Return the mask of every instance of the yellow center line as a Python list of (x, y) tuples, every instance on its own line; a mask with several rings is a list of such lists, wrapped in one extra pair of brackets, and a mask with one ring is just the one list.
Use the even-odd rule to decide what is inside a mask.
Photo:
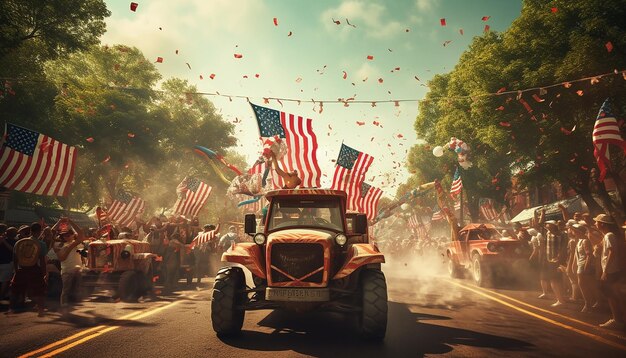
[[(503, 297), (517, 303), (534, 309), (546, 313), (548, 313), (561, 318), (592, 328), (595, 330), (601, 330), (598, 326), (564, 315), (532, 305), (523, 301), (521, 301), (501, 293), (479, 287), (476, 287), (476, 289)], [(626, 338), (622, 335), (607, 330), (602, 333), (606, 333), (620, 339), (625, 340)]]
[[(106, 325), (102, 325), (90, 328), (89, 328), (75, 334), (64, 339), (57, 341), (33, 351), (23, 354), (17, 358), (26, 358), (34, 355), (38, 353), (43, 352), (62, 344), (66, 342), (71, 341), (79, 337), (87, 334), (107, 327)], [(138, 315), (142, 313), (141, 311), (137, 312), (133, 312), (124, 316), (123, 316), (118, 319), (129, 319), (134, 316)]]
[(464, 288), (477, 294), (511, 308), (549, 323), (582, 335), (613, 347), (626, 351), (626, 346), (585, 331), (576, 328), (551, 319), (530, 311), (524, 309), (502, 300), (475, 289), (451, 280), (447, 281), (462, 288)]
[[(118, 325), (114, 326), (108, 326), (103, 325), (94, 327), (78, 333), (72, 336), (56, 342), (49, 345), (23, 355), (20, 358), (33, 356), (38, 353), (43, 352), (55, 347), (63, 344), (81, 336), (91, 333), (90, 335), (63, 346), (40, 357), (52, 357), (56, 355), (104, 334), (119, 328), (123, 326)], [(148, 311), (134, 312), (128, 315), (118, 318), (121, 319), (138, 320), (157, 313), (161, 311), (172, 307), (182, 302), (183, 301), (176, 301), (171, 303), (170, 303)]]

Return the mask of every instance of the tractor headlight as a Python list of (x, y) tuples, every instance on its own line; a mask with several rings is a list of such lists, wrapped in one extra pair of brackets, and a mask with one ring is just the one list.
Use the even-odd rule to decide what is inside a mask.
[(256, 244), (261, 245), (263, 245), (266, 241), (266, 236), (262, 233), (258, 233), (254, 235), (253, 240)]
[(343, 234), (340, 233), (335, 236), (335, 241), (339, 246), (343, 246), (346, 244), (347, 240), (347, 236)]
[(492, 252), (496, 252), (497, 250), (497, 245), (495, 243), (491, 242), (487, 244), (487, 249)]

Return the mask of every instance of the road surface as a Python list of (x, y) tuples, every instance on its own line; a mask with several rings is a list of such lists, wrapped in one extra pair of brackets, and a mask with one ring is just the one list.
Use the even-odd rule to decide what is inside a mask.
[(513, 287), (494, 289), (477, 288), (470, 280), (451, 280), (444, 274), (437, 263), (398, 260), (383, 266), (388, 282), (389, 307), (387, 335), (383, 343), (364, 342), (354, 332), (353, 321), (342, 315), (313, 313), (298, 314), (267, 310), (247, 312), (241, 337), (220, 340), (211, 329), (210, 302), (212, 280), (207, 278), (197, 287), (180, 284), (181, 290), (170, 296), (160, 295), (153, 299), (131, 304), (113, 301), (104, 294), (96, 295), (85, 301), (66, 318), (54, 311), (54, 305), (45, 317), (38, 318), (35, 311), (1, 316), (0, 356), (5, 357), (31, 356), (84, 357), (257, 357), (417, 357), (438, 355), (456, 357), (626, 357), (626, 336), (623, 331), (611, 331), (596, 326), (609, 316), (606, 312), (586, 314), (578, 313), (582, 303), (569, 303), (564, 307), (552, 308), (549, 301), (536, 298), (537, 292)]

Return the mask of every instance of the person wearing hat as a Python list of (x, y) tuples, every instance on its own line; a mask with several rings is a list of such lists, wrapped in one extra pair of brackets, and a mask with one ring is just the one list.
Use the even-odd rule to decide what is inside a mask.
[(31, 236), (21, 238), (14, 244), (14, 275), (10, 285), (11, 292), (10, 307), (10, 312), (15, 312), (18, 307), (23, 305), (26, 295), (37, 303), (39, 316), (43, 316), (45, 308), (45, 297), (47, 286), (46, 256), (47, 248), (44, 242), (39, 240), (42, 228), (40, 223), (35, 222), (27, 230), (20, 228), (22, 233), (28, 232)]
[(624, 327), (624, 323), (622, 318), (620, 296), (616, 291), (616, 283), (620, 280), (622, 273), (618, 258), (623, 253), (619, 253), (620, 247), (616, 233), (618, 228), (611, 216), (604, 214), (599, 214), (594, 219), (597, 229), (604, 235), (603, 240), (603, 246), (601, 264), (602, 262), (602, 272), (600, 289), (606, 297), (613, 317), (599, 326), (614, 329), (620, 329)]
[(544, 262), (545, 265), (543, 273), (544, 280), (550, 281), (550, 285), (556, 297), (556, 302), (552, 304), (552, 307), (557, 307), (562, 305), (565, 301), (563, 294), (563, 279), (561, 271), (559, 269), (560, 265), (566, 263), (566, 258), (567, 240), (559, 229), (556, 221), (552, 220), (545, 221), (546, 235), (545, 255), (546, 259)]
[(590, 312), (597, 299), (597, 293), (595, 275), (595, 269), (593, 253), (593, 247), (591, 241), (588, 236), (588, 229), (583, 225), (576, 223), (571, 226), (570, 231), (573, 236), (577, 239), (575, 250), (575, 268), (578, 280), (578, 284), (584, 301), (584, 305), (580, 312)]
[(529, 258), (529, 262), (532, 264), (535, 269), (539, 271), (540, 286), (543, 292), (537, 298), (543, 299), (547, 298), (548, 294), (549, 286), (549, 280), (546, 279), (544, 273), (546, 265), (545, 260), (545, 239), (542, 233), (536, 229), (531, 227), (527, 231), (531, 238), (530, 243), (532, 250), (532, 252)]
[(228, 230), (230, 230), (220, 238), (219, 245), (223, 252), (227, 251), (233, 244), (237, 242), (237, 238), (236, 227), (232, 225), (230, 225)]
[(79, 291), (81, 284), (81, 276), (82, 260), (81, 255), (77, 252), (76, 247), (85, 240), (83, 230), (69, 218), (60, 218), (52, 229), (58, 231), (61, 241), (53, 248), (60, 262), (61, 268), (62, 290), (60, 300), (61, 314), (69, 314), (69, 301), (70, 295)]

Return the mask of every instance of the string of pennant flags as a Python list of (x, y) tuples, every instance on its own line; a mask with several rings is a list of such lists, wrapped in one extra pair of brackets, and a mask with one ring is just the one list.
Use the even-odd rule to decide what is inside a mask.
[[(538, 91), (540, 95), (545, 94), (548, 89), (558, 87), (570, 88), (572, 84), (589, 81), (591, 85), (599, 83), (602, 78), (621, 75), (626, 81), (626, 70), (615, 70), (611, 72), (561, 82), (549, 85), (529, 88), (518, 90), (508, 90), (504, 87), (495, 92), (491, 92), (479, 94), (459, 96), (437, 96), (425, 99), (373, 99), (361, 100), (354, 97), (349, 98), (327, 99), (318, 100), (314, 99), (303, 99), (283, 97), (260, 97), (266, 105), (271, 101), (277, 101), (282, 107), (284, 102), (300, 103), (311, 103), (320, 105), (319, 113), (323, 112), (323, 104), (343, 104), (345, 108), (352, 104), (369, 104), (375, 108), (377, 104), (392, 103), (397, 107), (402, 103), (410, 102), (452, 100), (473, 100), (480, 98), (514, 94), (519, 97), (525, 93), (529, 92)], [(232, 99), (244, 99), (250, 103), (251, 96), (232, 94), (224, 94), (216, 91), (214, 92), (186, 92), (185, 95), (190, 96), (208, 96)], [(43, 80), (16, 78), (0, 77), (0, 80), (5, 81), (4, 88), (6, 92), (14, 94), (11, 87), (10, 82), (47, 82)], [(128, 91), (139, 90), (146, 90), (142, 88), (115, 86), (107, 86), (107, 88), (124, 90)], [(163, 93), (161, 89), (154, 92)]]

